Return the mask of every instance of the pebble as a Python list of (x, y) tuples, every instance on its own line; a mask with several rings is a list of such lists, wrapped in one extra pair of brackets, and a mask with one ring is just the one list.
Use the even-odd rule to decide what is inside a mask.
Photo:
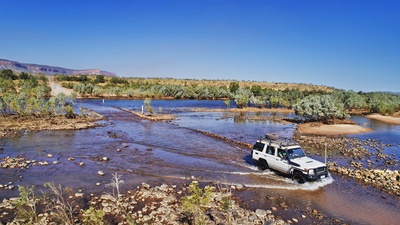
[(75, 193), (75, 197), (78, 198), (82, 198), (84, 195), (84, 193)]
[(100, 176), (104, 176), (106, 174), (102, 171), (98, 171), (98, 175)]

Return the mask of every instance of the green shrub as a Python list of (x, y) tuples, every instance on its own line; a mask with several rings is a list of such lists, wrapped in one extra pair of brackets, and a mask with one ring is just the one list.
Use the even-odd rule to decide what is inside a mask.
[(104, 221), (105, 212), (101, 209), (97, 210), (92, 207), (91, 207), (85, 211), (83, 211), (83, 224), (88, 225), (101, 225), (105, 224)]
[(198, 186), (198, 182), (197, 181), (193, 181), (189, 186), (189, 193), (192, 195), (184, 196), (182, 199), (182, 206), (184, 210), (189, 212), (194, 218), (194, 219), (195, 224), (204, 224), (206, 218), (205, 211), (209, 205), (215, 193), (214, 192), (212, 187), (208, 186), (207, 186), (203, 189)]
[(25, 224), (35, 223), (38, 219), (36, 209), (37, 201), (39, 200), (35, 195), (34, 190), (34, 186), (22, 186), (18, 186), (19, 195), (18, 199), (14, 202), (12, 203), (15, 205), (16, 209), (16, 218), (24, 221)]

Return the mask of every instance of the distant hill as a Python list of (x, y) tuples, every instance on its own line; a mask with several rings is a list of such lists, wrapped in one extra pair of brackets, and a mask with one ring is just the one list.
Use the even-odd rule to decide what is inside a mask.
[(25, 73), (35, 74), (42, 73), (46, 75), (62, 74), (67, 75), (75, 75), (79, 74), (86, 75), (99, 75), (112, 76), (116, 76), (116, 74), (111, 72), (104, 71), (97, 69), (86, 69), (82, 70), (70, 69), (59, 67), (44, 65), (32, 64), (24, 63), (20, 63), (16, 61), (12, 61), (3, 59), (0, 59), (0, 70), (4, 70), (9, 69), (15, 72), (27, 72)]

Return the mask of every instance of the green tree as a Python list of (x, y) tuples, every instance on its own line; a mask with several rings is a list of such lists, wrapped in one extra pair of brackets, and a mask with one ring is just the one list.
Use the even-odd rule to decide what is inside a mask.
[(14, 73), (12, 70), (8, 69), (6, 70), (1, 70), (0, 73), (0, 78), (15, 80), (18, 78)]
[(105, 76), (103, 75), (97, 75), (94, 81), (94, 83), (104, 83), (105, 81)]
[(197, 181), (193, 181), (189, 186), (189, 193), (192, 195), (184, 196), (182, 199), (182, 205), (183, 209), (187, 211), (193, 215), (194, 216), (195, 224), (204, 224), (205, 220), (205, 211), (209, 205), (213, 196), (215, 194), (213, 190), (210, 186), (207, 186), (203, 189), (198, 186), (198, 182)]
[(25, 80), (29, 79), (30, 75), (28, 73), (22, 72), (19, 74), (19, 79), (21, 80)]
[(236, 92), (239, 88), (239, 83), (237, 82), (231, 82), (229, 85), (229, 89), (231, 93), (236, 93)]
[(303, 117), (309, 121), (322, 121), (327, 122), (331, 119), (346, 119), (350, 116), (345, 112), (344, 104), (337, 99), (330, 95), (312, 95), (306, 97), (300, 101), (296, 104), (295, 104), (293, 108), (296, 114)]
[(236, 94), (234, 98), (235, 104), (236, 104), (238, 108), (242, 108), (247, 107), (247, 105), (250, 99), (253, 95), (251, 91), (248, 89), (239, 88), (236, 92)]
[(262, 94), (262, 89), (260, 85), (253, 85), (251, 88), (251, 90), (255, 97), (256, 96), (261, 96)]

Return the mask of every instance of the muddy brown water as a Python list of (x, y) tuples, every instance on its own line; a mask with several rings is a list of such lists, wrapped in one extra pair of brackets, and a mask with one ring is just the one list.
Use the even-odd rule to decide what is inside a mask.
[[(204, 183), (216, 182), (228, 185), (243, 184), (249, 189), (237, 193), (245, 205), (254, 210), (258, 208), (269, 209), (272, 205), (280, 209), (279, 203), (285, 202), (291, 210), (280, 210), (277, 214), (285, 219), (300, 218), (306, 208), (315, 209), (333, 218), (340, 219), (351, 224), (397, 224), (400, 219), (400, 203), (396, 198), (371, 187), (361, 185), (351, 179), (334, 175), (322, 181), (312, 182), (301, 185), (288, 178), (269, 171), (259, 171), (250, 158), (250, 150), (243, 147), (204, 135), (193, 129), (199, 129), (225, 136), (231, 139), (252, 143), (261, 134), (271, 131), (279, 133), (282, 137), (290, 137), (293, 132), (293, 126), (270, 122), (248, 122), (237, 116), (218, 113), (180, 112), (176, 121), (166, 122), (153, 122), (145, 120), (97, 101), (93, 101), (80, 103), (106, 116), (108, 120), (100, 122), (103, 126), (88, 130), (28, 132), (17, 138), (4, 138), (0, 140), (0, 159), (9, 156), (21, 156), (30, 160), (47, 161), (51, 165), (45, 166), (33, 166), (28, 169), (0, 169), (0, 184), (11, 182), (15, 185), (36, 185), (39, 191), (45, 182), (53, 181), (58, 184), (88, 193), (101, 193), (109, 191), (104, 185), (111, 182), (112, 174), (119, 173), (125, 182), (123, 190), (131, 189), (144, 182), (152, 184), (171, 183), (188, 183), (194, 178)], [(0, 198), (18, 196), (17, 190), (7, 190), (1, 189)], [(141, 104), (136, 102), (126, 108), (138, 108)], [(105, 172), (104, 176), (96, 175), (99, 170)], [(61, 164), (51, 164), (57, 159)], [(53, 154), (52, 158), (47, 158), (46, 154)], [(102, 157), (108, 157), (109, 161), (103, 161)], [(67, 160), (71, 156), (75, 160)], [(80, 166), (81, 161), (84, 165)]]

